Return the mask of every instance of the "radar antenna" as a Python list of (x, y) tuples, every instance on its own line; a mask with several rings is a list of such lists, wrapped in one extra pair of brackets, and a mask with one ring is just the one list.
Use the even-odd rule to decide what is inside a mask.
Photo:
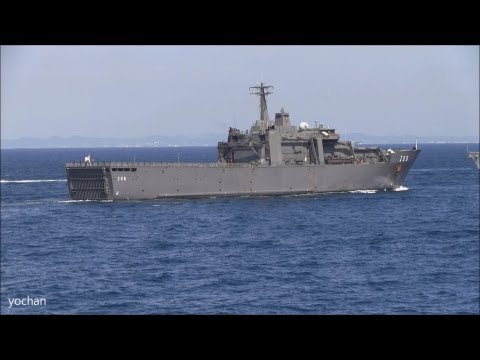
[(266, 96), (272, 94), (272, 92), (268, 90), (273, 88), (273, 86), (268, 86), (262, 82), (261, 82), (260, 86), (258, 86), (250, 87), (249, 90), (254, 91), (249, 93), (251, 94), (260, 96), (260, 120), (264, 120), (268, 122), (269, 120), (267, 105)]

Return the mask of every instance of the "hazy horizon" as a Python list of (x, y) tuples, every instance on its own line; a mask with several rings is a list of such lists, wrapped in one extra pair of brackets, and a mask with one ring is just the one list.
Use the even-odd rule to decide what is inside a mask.
[(270, 118), (283, 107), (289, 112), (294, 126), (305, 120), (313, 126), (316, 121), (335, 128), (341, 133), (363, 133), (380, 136), (411, 134), (418, 136), (449, 136), (456, 137), (479, 136), (479, 46), (1, 46), (1, 139), (67, 137), (122, 138), (140, 138), (150, 136), (204, 136), (214, 134), (225, 134), (230, 125), (246, 131), (258, 117), (258, 98), (249, 94), (249, 88), (262, 80), (275, 87), (268, 103)]
[[(152, 136), (137, 138), (101, 138), (74, 136), (66, 138), (60, 137), (53, 137), (44, 139), (32, 138), (22, 138), (13, 140), (1, 139), (1, 149), (66, 148), (89, 148), (120, 147), (190, 147), (217, 146), (218, 141), (225, 141), (227, 138), (227, 134), (210, 134), (203, 136), (199, 135), (194, 137), (188, 136)], [(466, 137), (431, 136), (419, 138), (413, 135), (383, 136), (379, 136), (357, 133), (350, 133), (346, 140), (351, 141), (358, 146), (362, 146), (366, 144), (374, 145), (397, 144), (402, 144), (412, 146), (417, 140), (420, 148), (425, 144), (442, 144), (446, 143), (455, 144), (479, 144), (479, 137), (470, 136)], [(346, 139), (340, 134), (341, 141)]]

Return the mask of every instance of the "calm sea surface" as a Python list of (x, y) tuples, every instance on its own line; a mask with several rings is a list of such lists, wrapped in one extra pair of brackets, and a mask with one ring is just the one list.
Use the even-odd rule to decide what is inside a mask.
[[(66, 161), (79, 160), (88, 153), (96, 160), (216, 162), (216, 149), (211, 147), (183, 148), (23, 149), (1, 150), (1, 314), (479, 314), (479, 172), (466, 154), (467, 144), (420, 145), (422, 152), (406, 179), (406, 191), (269, 197), (253, 197), (132, 202), (72, 202), (69, 198), (64, 167)], [(33, 299), (45, 299), (46, 304), (35, 305)], [(470, 150), (478, 149), (478, 144), (468, 144)]]

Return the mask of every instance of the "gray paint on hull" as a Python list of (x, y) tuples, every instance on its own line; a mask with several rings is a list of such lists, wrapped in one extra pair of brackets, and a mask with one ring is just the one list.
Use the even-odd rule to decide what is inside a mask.
[(480, 169), (480, 153), (478, 152), (469, 152), (468, 155), (468, 157), (472, 159), (475, 163), (478, 169)]
[[(109, 171), (103, 173), (105, 183), (109, 185), (109, 200), (143, 200), (165, 198), (211, 197), (253, 195), (275, 195), (305, 193), (338, 192), (360, 190), (392, 189), (402, 185), (420, 150), (401, 150), (392, 155), (390, 161), (371, 164), (307, 165), (296, 165), (232, 167), (201, 164), (197, 166), (175, 164), (160, 166), (153, 166), (146, 164), (137, 164), (135, 172)], [(93, 166), (66, 166), (69, 189), (73, 174), (92, 171), (106, 166), (97, 166), (94, 162)]]

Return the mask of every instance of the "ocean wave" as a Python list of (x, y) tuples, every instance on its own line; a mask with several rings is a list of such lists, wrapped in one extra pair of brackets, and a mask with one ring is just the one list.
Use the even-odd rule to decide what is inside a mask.
[(0, 180), (0, 183), (4, 184), (13, 183), (17, 184), (26, 183), (32, 183), (51, 182), (65, 182), (68, 180), (64, 179), (51, 179), (33, 180), (2, 180), (4, 179)]
[(113, 202), (113, 200), (61, 200), (63, 201), (58, 201), (58, 203), (76, 203), (93, 202)]
[(470, 167), (452, 168), (454, 167), (450, 168), (425, 168), (411, 169), (410, 171), (411, 173), (430, 172), (449, 171), (472, 170), (471, 169)]
[(279, 195), (282, 197), (302, 197), (306, 196), (319, 195), (315, 193), (294, 193), (296, 194), (291, 194)]

